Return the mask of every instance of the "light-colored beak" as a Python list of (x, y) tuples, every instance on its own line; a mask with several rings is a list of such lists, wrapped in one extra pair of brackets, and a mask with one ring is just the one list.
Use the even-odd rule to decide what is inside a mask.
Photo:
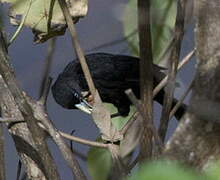
[(83, 100), (78, 104), (75, 104), (75, 107), (84, 112), (88, 114), (91, 114), (92, 112), (92, 107), (87, 101)]

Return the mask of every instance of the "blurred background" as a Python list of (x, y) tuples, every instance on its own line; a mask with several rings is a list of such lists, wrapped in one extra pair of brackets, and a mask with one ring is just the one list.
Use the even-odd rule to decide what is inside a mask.
[[(103, 46), (101, 45), (123, 39), (124, 35), (123, 22), (123, 13), (128, 2), (127, 0), (115, 1), (110, 1), (94, 0), (89, 2), (89, 8), (88, 15), (80, 20), (76, 25), (78, 36), (80, 43), (86, 54), (93, 52), (106, 52), (110, 53), (131, 55), (131, 52), (126, 41), (121, 41), (108, 46)], [(33, 35), (30, 29), (24, 28), (14, 43), (9, 48), (9, 53), (12, 64), (15, 70), (16, 76), (22, 88), (32, 97), (37, 99), (43, 70), (45, 63), (45, 58), (47, 50), (47, 43), (39, 44), (33, 44)], [(62, 131), (69, 133), (74, 130), (74, 135), (87, 139), (94, 140), (98, 137), (98, 131), (90, 116), (77, 110), (68, 110), (64, 109), (56, 103), (50, 93), (48, 99), (48, 112), (50, 117), (57, 128)], [(54, 81), (57, 76), (64, 68), (67, 64), (75, 58), (75, 56), (71, 42), (69, 32), (67, 31), (64, 36), (60, 36), (57, 38), (51, 75)], [(7, 129), (5, 129), (5, 141), (7, 179), (15, 179), (18, 159), (12, 138), (8, 134)], [(177, 88), (175, 96), (179, 97), (185, 90), (185, 89), (190, 82), (194, 74), (194, 69), (195, 61), (191, 60), (178, 74), (178, 81), (181, 87)], [(55, 145), (51, 141), (49, 143), (53, 150), (54, 157), (58, 165), (59, 171), (63, 180), (69, 179), (72, 175), (66, 164)], [(194, 47), (193, 38), (194, 40), (193, 31), (194, 25), (192, 23), (187, 26), (184, 40), (182, 46), (181, 57), (184, 57)], [(1, 11), (3, 11), (4, 29), (10, 38), (15, 31), (17, 29), (9, 24), (9, 19), (7, 15), (8, 11), (8, 5), (1, 5)], [(88, 152), (88, 147), (83, 145), (74, 143), (74, 149), (84, 154)], [(158, 104), (155, 104), (154, 112), (156, 124), (159, 119), (161, 108)], [(172, 133), (176, 126), (176, 122), (174, 118), (170, 123), (169, 133), (168, 137)], [(81, 167), (85, 170), (87, 169), (86, 163), (80, 159), (79, 159)], [(187, 102), (189, 98), (187, 98), (185, 102)]]

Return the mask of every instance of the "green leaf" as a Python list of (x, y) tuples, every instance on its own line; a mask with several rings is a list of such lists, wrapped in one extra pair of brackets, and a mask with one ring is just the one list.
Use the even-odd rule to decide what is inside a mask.
[[(21, 21), (21, 17), (19, 16), (25, 16), (29, 7), (31, 8), (30, 9), (26, 18), (25, 21), (24, 25), (31, 28), (35, 33), (36, 38), (35, 36), (36, 41), (42, 42), (53, 36), (64, 34), (66, 26), (66, 23), (61, 10), (59, 4), (57, 0), (32, 0), (31, 7), (30, 6), (30, 1), (31, 0), (0, 0), (0, 2), (6, 2), (11, 4), (10, 9), (11, 22), (15, 25), (18, 25)], [(79, 17), (82, 17), (86, 15), (87, 11), (87, 4), (88, 4), (87, 0), (83, 0), (77, 1), (78, 0), (74, 0), (72, 1), (68, 1), (67, 5), (68, 5), (69, 10), (74, 21), (78, 20)]]
[[(177, 7), (176, 6), (176, 0), (152, 0), (151, 3), (151, 28), (152, 44), (152, 48), (154, 63), (158, 63), (165, 52), (166, 49), (170, 43), (172, 38), (172, 31), (174, 27), (175, 23)], [(124, 20), (124, 34), (126, 37), (128, 36), (137, 29), (137, 1), (129, 0), (129, 1), (126, 8), (125, 9), (123, 18)], [(131, 50), (134, 55), (139, 56), (139, 47), (138, 34), (136, 33), (135, 35), (127, 39), (129, 46)]]
[[(119, 130), (124, 127), (124, 126), (132, 116), (136, 110), (134, 106), (130, 106), (130, 111), (128, 115), (129, 116), (124, 117), (122, 116), (115, 117), (111, 119), (112, 122), (114, 126), (117, 130)], [(112, 104), (108, 103), (104, 103), (105, 107), (109, 110), (110, 114), (113, 114), (118, 112), (117, 108)]]
[(210, 164), (209, 168), (206, 169), (206, 173), (210, 180), (220, 180), (220, 161), (214, 164)]
[(87, 160), (88, 169), (89, 173), (93, 180), (103, 180), (107, 179), (108, 176), (110, 172), (112, 164), (111, 154), (110, 153), (107, 149), (93, 147), (89, 149), (88, 156), (88, 162)]
[(159, 161), (158, 162), (148, 163), (143, 164), (140, 168), (140, 170), (136, 172), (129, 178), (127, 179), (132, 180), (176, 180), (205, 180), (205, 178), (198, 175), (190, 170), (189, 170), (185, 168), (184, 169), (177, 164), (171, 162)]

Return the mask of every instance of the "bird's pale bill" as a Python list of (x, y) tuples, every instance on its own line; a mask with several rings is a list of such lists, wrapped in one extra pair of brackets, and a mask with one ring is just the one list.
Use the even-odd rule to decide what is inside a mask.
[(84, 112), (88, 114), (91, 114), (92, 112), (92, 106), (85, 100), (83, 98), (79, 104), (75, 104), (75, 107)]

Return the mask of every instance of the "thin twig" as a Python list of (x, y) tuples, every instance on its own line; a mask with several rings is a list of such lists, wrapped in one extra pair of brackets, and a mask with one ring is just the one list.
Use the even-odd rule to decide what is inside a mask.
[(58, 132), (62, 135), (60, 136), (63, 136), (65, 138), (73, 141), (76, 142), (86, 145), (95, 147), (104, 148), (108, 148), (108, 145), (106, 144), (101, 143), (97, 142), (84, 139), (71, 135), (68, 134), (61, 131)]
[[(142, 116), (142, 120), (144, 115), (144, 114), (142, 105), (140, 104), (138, 100), (135, 96), (131, 89), (126, 90), (125, 92), (134, 106), (135, 106), (137, 110), (140, 114)], [(158, 147), (159, 153), (162, 151), (163, 144), (154, 125), (149, 123), (147, 124), (148, 128), (149, 129), (151, 130), (155, 139), (155, 142)]]
[(135, 96), (132, 90), (133, 89), (127, 89), (125, 92), (126, 94), (129, 98), (132, 103), (136, 108), (141, 115), (143, 116), (144, 114), (142, 108), (142, 106), (139, 101)]
[[(71, 35), (72, 45), (73, 43), (74, 50), (76, 53), (80, 63), (85, 77), (90, 91), (94, 98), (96, 95), (97, 91), (95, 87), (94, 83), (92, 79), (91, 74), (90, 72), (84, 56), (83, 50), (82, 50), (78, 41), (76, 30), (69, 11), (67, 7), (67, 4), (65, 0), (58, 0), (60, 6), (66, 21)], [(83, 172), (79, 166), (76, 160), (75, 160), (74, 164), (76, 164), (72, 167), (75, 172), (75, 174), (74, 172), (76, 178), (81, 180), (82, 179), (86, 179), (86, 178)], [(101, 102), (101, 99), (100, 100)]]
[(45, 61), (45, 67), (42, 77), (43, 77), (41, 83), (39, 91), (39, 101), (43, 102), (44, 105), (46, 101), (46, 99), (45, 101), (46, 95), (48, 93), (46, 93), (49, 82), (47, 81), (50, 81), (49, 76), (50, 70), (52, 65), (53, 55), (55, 50), (56, 38), (51, 38), (53, 39), (49, 40), (48, 45), (47, 53)]
[(184, 32), (184, 16), (185, 8), (181, 6), (181, 4), (179, 0), (177, 3), (177, 14), (175, 28), (174, 47), (171, 53), (171, 57), (169, 65), (168, 74), (168, 82), (163, 102), (162, 114), (161, 116), (159, 129), (158, 131), (160, 136), (163, 142), (165, 139), (165, 138), (168, 126), (169, 118), (169, 116), (173, 101), (173, 96), (175, 88), (175, 80), (177, 72), (178, 63), (180, 54), (181, 47), (181, 43), (183, 38)]
[(177, 103), (173, 108), (170, 113), (169, 118), (171, 119), (176, 112), (183, 102), (183, 101), (188, 94), (191, 90), (193, 86), (194, 80), (193, 80), (185, 92), (180, 98)]
[(131, 126), (132, 125), (134, 121), (136, 121), (139, 114), (140, 113), (135, 112), (123, 127), (120, 131), (121, 134), (124, 135), (125, 135), (125, 134)]
[(0, 118), (0, 122), (2, 123), (6, 123), (19, 122), (26, 122), (23, 120), (18, 120), (14, 118)]
[(129, 164), (128, 169), (129, 172), (134, 168), (139, 161), (140, 155), (139, 157), (139, 153), (133, 162), (130, 163), (132, 164)]
[(40, 120), (43, 125), (45, 130), (49, 133), (50, 136), (57, 145), (68, 165), (71, 169), (75, 179), (80, 180), (85, 180), (86, 178), (76, 158), (71, 151), (68, 145), (66, 144), (58, 130), (54, 127), (51, 121), (47, 115), (45, 111), (45, 107), (43, 106), (38, 107), (41, 108), (40, 111), (45, 113), (45, 114)]
[[(107, 148), (107, 145), (102, 143), (97, 142), (88, 140), (81, 138), (71, 135), (65, 133), (61, 131), (58, 132), (62, 135), (60, 136), (63, 136), (65, 138), (75, 142), (90, 146), (98, 147), (103, 148)], [(5, 123), (20, 122), (27, 122), (23, 120), (18, 120), (14, 118), (0, 118), (0, 122)], [(46, 130), (47, 130), (44, 126), (42, 127)]]
[[(181, 60), (179, 64), (177, 69), (178, 71), (187, 63), (188, 63), (195, 54), (195, 49), (194, 49), (184, 57), (183, 60)], [(164, 87), (167, 83), (168, 78), (168, 74), (165, 78), (164, 76), (164, 79), (154, 88), (153, 92), (153, 96), (154, 98), (163, 87), (164, 89)]]
[(8, 45), (9, 47), (11, 45), (18, 36), (21, 31), (23, 27), (28, 14), (30, 10), (32, 4), (32, 0), (29, 0), (29, 2), (26, 13), (24, 14), (20, 23), (16, 31), (13, 35), (11, 39), (9, 40)]
[(62, 10), (64, 16), (66, 20), (72, 39), (73, 46), (76, 53), (80, 62), (84, 75), (88, 85), (90, 91), (93, 96), (94, 97), (95, 97), (96, 89), (93, 81), (87, 64), (86, 61), (83, 50), (82, 49), (80, 46), (77, 36), (77, 34), (74, 23), (73, 23), (69, 10), (68, 10), (66, 2), (63, 0), (58, 0), (60, 6)]
[(46, 108), (46, 104), (48, 96), (50, 89), (50, 87), (52, 82), (52, 78), (50, 77), (48, 77), (46, 81), (45, 79), (45, 83), (48, 83), (44, 85), (43, 91), (40, 100), (39, 98), (39, 102), (45, 106)]
[(21, 161), (19, 159), (18, 163), (17, 168), (16, 180), (19, 180), (20, 178), (22, 165)]

